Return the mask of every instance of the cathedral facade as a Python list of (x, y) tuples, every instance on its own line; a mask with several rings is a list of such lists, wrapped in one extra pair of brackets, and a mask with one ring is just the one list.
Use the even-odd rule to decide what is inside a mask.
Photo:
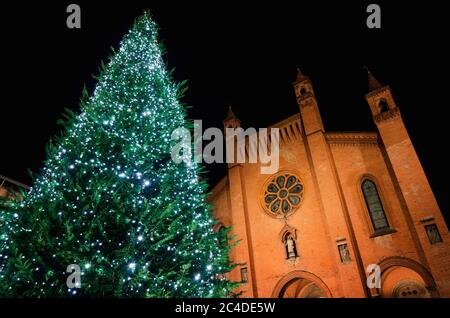
[[(231, 259), (238, 265), (229, 275), (231, 280), (243, 282), (240, 288), (244, 297), (275, 297), (292, 298), (315, 297), (450, 297), (450, 237), (448, 229), (411, 141), (389, 86), (381, 85), (369, 71), (369, 93), (365, 96), (377, 128), (377, 132), (327, 132), (324, 128), (311, 81), (299, 71), (293, 85), (300, 112), (270, 127), (280, 129), (280, 155), (278, 172), (271, 175), (261, 174), (259, 163), (228, 163), (228, 174), (213, 189), (210, 199), (217, 220), (216, 230), (231, 226), (231, 234), (238, 243), (231, 251)], [(240, 128), (240, 121), (231, 110), (224, 122), (224, 128)]]

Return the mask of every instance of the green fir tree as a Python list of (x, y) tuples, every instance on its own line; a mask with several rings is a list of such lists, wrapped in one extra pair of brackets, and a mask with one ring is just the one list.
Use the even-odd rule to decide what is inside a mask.
[[(157, 40), (157, 27), (147, 12), (139, 18), (121, 43), (120, 48), (103, 68), (92, 96), (83, 95), (80, 114), (68, 114), (63, 135), (50, 143), (44, 168), (23, 200), (12, 201), (0, 207), (0, 296), (17, 297), (228, 297), (237, 286), (223, 277), (232, 268), (228, 256), (230, 247), (221, 245), (220, 234), (214, 232), (210, 207), (206, 202), (206, 184), (199, 179), (200, 168), (193, 163), (175, 163), (171, 158), (171, 149), (179, 141), (171, 140), (171, 133), (178, 127), (188, 127), (185, 108), (179, 103), (180, 85), (174, 84), (164, 65), (161, 48)], [(71, 264), (79, 266), (81, 273), (80, 286), (67, 287), (67, 280), (74, 282), (67, 271)]]

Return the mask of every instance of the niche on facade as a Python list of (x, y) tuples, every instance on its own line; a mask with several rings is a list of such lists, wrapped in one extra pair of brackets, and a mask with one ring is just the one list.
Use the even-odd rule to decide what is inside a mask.
[(283, 244), (284, 249), (285, 257), (288, 260), (295, 260), (299, 255), (297, 244), (297, 230), (293, 228), (286, 224), (280, 233), (280, 239)]

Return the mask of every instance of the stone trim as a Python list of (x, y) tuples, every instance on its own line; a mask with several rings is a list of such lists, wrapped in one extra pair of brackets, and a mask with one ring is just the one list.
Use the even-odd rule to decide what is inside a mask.
[(378, 137), (379, 139), (378, 133), (368, 132), (353, 132), (343, 133), (327, 132), (325, 134), (325, 138), (328, 144), (333, 145), (338, 145), (359, 146), (363, 145), (374, 146), (378, 146)]

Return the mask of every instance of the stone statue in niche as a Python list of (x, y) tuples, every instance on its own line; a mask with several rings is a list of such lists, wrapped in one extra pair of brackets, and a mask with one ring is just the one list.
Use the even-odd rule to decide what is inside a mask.
[(295, 244), (295, 242), (291, 235), (292, 234), (288, 234), (286, 238), (286, 242), (287, 256), (289, 258), (295, 258), (297, 255)]

